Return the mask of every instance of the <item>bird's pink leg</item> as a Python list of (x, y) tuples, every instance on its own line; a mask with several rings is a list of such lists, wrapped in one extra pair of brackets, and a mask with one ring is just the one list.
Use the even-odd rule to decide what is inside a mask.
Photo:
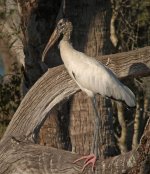
[(95, 122), (94, 137), (91, 150), (91, 154), (87, 156), (84, 156), (74, 161), (73, 163), (75, 163), (81, 160), (85, 160), (84, 163), (82, 170), (82, 173), (86, 167), (90, 164), (92, 164), (92, 171), (94, 171), (96, 161), (98, 157), (98, 150), (99, 134), (99, 124), (100, 126), (99, 116), (96, 106), (96, 99), (94, 96), (92, 99), (92, 102), (94, 110), (95, 118)]
[(83, 156), (80, 158), (74, 161), (73, 163), (75, 163), (81, 160), (84, 160), (85, 159), (83, 168), (82, 169), (82, 173), (84, 171), (85, 167), (89, 165), (90, 164), (92, 164), (92, 171), (94, 171), (95, 165), (97, 158), (94, 154), (89, 154), (91, 155)]

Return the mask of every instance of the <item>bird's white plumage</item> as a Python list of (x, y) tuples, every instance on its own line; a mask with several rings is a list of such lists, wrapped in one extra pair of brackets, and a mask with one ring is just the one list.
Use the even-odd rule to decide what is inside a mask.
[(128, 106), (133, 107), (135, 106), (135, 97), (132, 91), (126, 86), (121, 83), (113, 73), (113, 72), (95, 59), (88, 56), (83, 53), (78, 51), (73, 48), (69, 41), (61, 40), (60, 45), (60, 51), (62, 59), (71, 77), (74, 79), (81, 89), (87, 93), (87, 95), (92, 96), (97, 93), (101, 94), (102, 96), (106, 96), (111, 97), (115, 99), (124, 101)]
[(54, 44), (61, 34), (63, 34), (63, 38), (60, 42), (60, 49), (61, 57), (71, 77), (74, 79), (81, 89), (87, 93), (87, 95), (92, 97), (97, 93), (101, 94), (102, 96), (106, 96), (111, 97), (117, 100), (121, 100), (125, 102), (128, 106), (133, 107), (135, 106), (135, 97), (131, 90), (126, 86), (121, 83), (113, 73), (113, 72), (95, 59), (88, 56), (83, 53), (76, 50), (75, 50), (69, 42), (72, 30), (72, 24), (68, 20), (62, 19), (57, 23), (57, 24), (56, 28), (50, 38), (43, 52), (42, 59), (43, 60), (49, 48)]
[(80, 160), (85, 159), (84, 167), (83, 167), (82, 171), (83, 171), (85, 167), (91, 163), (92, 163), (92, 170), (94, 167), (95, 163), (98, 156), (99, 126), (100, 124), (98, 111), (96, 107), (96, 101), (95, 94), (98, 93), (102, 95), (102, 96), (106, 96), (111, 97), (117, 100), (121, 100), (125, 102), (128, 106), (132, 107), (135, 106), (135, 97), (131, 90), (120, 82), (110, 69), (109, 69), (95, 59), (88, 56), (74, 49), (70, 43), (69, 44), (70, 37), (72, 30), (72, 24), (68, 20), (62, 19), (57, 23), (57, 24), (56, 28), (50, 38), (43, 52), (42, 59), (43, 60), (48, 50), (56, 41), (61, 34), (63, 34), (63, 38), (60, 42), (60, 49), (61, 57), (70, 75), (79, 86), (81, 90), (86, 92), (88, 96), (92, 96), (92, 103), (95, 115), (95, 122), (94, 127), (95, 125), (94, 133), (94, 137), (92, 146), (91, 151), (92, 154), (88, 156), (83, 157), (73, 162), (75, 163)]

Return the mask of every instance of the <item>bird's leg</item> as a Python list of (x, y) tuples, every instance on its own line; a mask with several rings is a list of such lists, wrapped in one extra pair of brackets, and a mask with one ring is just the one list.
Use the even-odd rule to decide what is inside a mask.
[(105, 65), (108, 66), (111, 62), (110, 58), (108, 57), (107, 61)]
[(92, 103), (95, 117), (94, 122), (95, 120), (94, 125), (94, 135), (91, 151), (91, 153), (95, 154), (96, 158), (98, 158), (98, 149), (99, 135), (99, 129), (100, 123), (98, 111), (96, 105), (97, 105), (96, 101), (96, 97), (94, 96), (95, 97), (91, 98)]
[(85, 167), (89, 165), (90, 164), (92, 164), (92, 171), (94, 171), (95, 164), (98, 157), (98, 149), (99, 133), (99, 126), (100, 124), (98, 112), (96, 106), (96, 98), (95, 96), (91, 98), (92, 103), (95, 117), (94, 128), (94, 136), (92, 146), (90, 155), (84, 156), (80, 158), (73, 162), (75, 163), (81, 160), (85, 160), (84, 163), (84, 165), (82, 169), (82, 173), (84, 171)]

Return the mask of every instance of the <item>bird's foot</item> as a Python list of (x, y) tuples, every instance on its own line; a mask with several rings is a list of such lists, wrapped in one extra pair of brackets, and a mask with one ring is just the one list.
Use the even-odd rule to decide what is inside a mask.
[(84, 163), (84, 165), (82, 169), (82, 173), (84, 171), (85, 167), (89, 165), (90, 164), (92, 164), (92, 173), (94, 171), (95, 165), (97, 158), (94, 154), (89, 154), (91, 155), (83, 156), (80, 158), (74, 161), (73, 163), (75, 163), (81, 160), (85, 160)]

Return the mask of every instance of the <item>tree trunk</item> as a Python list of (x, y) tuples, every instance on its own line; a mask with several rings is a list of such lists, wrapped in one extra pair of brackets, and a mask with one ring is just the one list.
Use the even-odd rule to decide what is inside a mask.
[[(111, 15), (111, 5), (110, 1), (99, 0), (99, 1), (94, 0), (89, 0), (85, 2), (81, 1), (80, 2), (76, 1), (67, 1), (66, 8), (66, 16), (71, 19), (74, 27), (72, 37), (72, 41), (74, 48), (85, 53), (90, 56), (95, 57), (99, 55), (106, 54), (113, 52), (112, 46), (110, 40), (109, 27)], [(69, 128), (70, 132), (70, 136), (72, 148), (72, 151), (81, 154), (86, 154), (90, 153), (91, 148), (91, 144), (93, 140), (93, 133), (94, 127), (93, 125), (94, 121), (93, 112), (93, 108), (91, 104), (91, 101), (87, 95), (81, 92), (74, 95), (71, 102), (70, 119), (71, 124)], [(114, 142), (112, 121), (109, 116), (107, 108), (105, 99), (97, 96), (97, 107), (99, 108), (100, 120), (100, 125), (99, 130), (100, 134), (99, 149), (100, 156), (106, 157), (107, 156), (115, 155), (117, 151)]]
[[(2, 45), (1, 49), (5, 48), (5, 47), (9, 49), (9, 52), (8, 50), (6, 51), (12, 54), (12, 56), (10, 59), (10, 61), (11, 63), (13, 58), (13, 61), (17, 61), (21, 66), (24, 66), (24, 61), (23, 44), (22, 42), (23, 38), (23, 34), (20, 28), (20, 16), (19, 11), (18, 11), (16, 2), (13, 0), (8, 0), (5, 2), (6, 1), (1, 1), (0, 4), (0, 14), (6, 14), (0, 16), (0, 32), (1, 30), (0, 36), (2, 41)], [(6, 58), (7, 60), (7, 57)]]
[[(19, 1), (19, 6), (21, 10), (22, 16), (21, 15), (22, 22), (21, 26), (24, 34), (24, 44), (25, 62), (24, 77), (25, 95), (30, 88), (47, 69), (49, 67), (53, 67), (62, 64), (62, 62), (59, 53), (58, 46), (53, 47), (51, 51), (48, 55), (46, 60), (46, 64), (41, 62), (41, 56), (45, 46), (49, 38), (50, 34), (53, 30), (55, 25), (55, 20), (58, 14), (61, 4), (61, 0), (44, 1), (36, 1), (38, 0), (33, 1), (29, 0), (30, 1)], [(62, 149), (70, 148), (70, 141), (69, 136), (68, 127), (66, 127), (66, 121), (63, 121), (69, 118), (68, 117), (69, 113), (67, 105), (69, 104), (60, 103), (58, 107), (54, 108), (52, 113), (50, 113), (41, 130), (40, 131), (39, 143), (50, 146), (55, 147), (64, 148)], [(62, 125), (65, 126), (62, 130)], [(64, 131), (62, 134), (63, 129)]]

